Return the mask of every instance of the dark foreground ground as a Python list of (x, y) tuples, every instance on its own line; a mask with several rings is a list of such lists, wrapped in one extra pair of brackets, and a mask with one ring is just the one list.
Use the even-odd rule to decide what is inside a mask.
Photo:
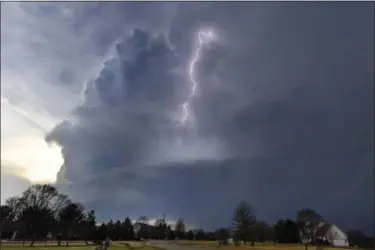
[[(264, 243), (256, 243), (254, 247), (246, 246), (236, 246), (232, 245), (228, 246), (220, 246), (215, 242), (187, 241), (156, 241), (140, 242), (122, 241), (114, 242), (109, 250), (163, 250), (161, 249), (170, 250), (305, 250), (304, 246), (300, 244), (278, 244), (276, 245)], [(1, 246), (1, 250), (49, 250), (58, 249), (62, 250), (68, 248), (74, 248), (74, 250), (95, 250), (96, 245), (87, 245), (83, 242), (70, 242), (69, 247), (65, 247), (64, 242), (62, 247), (59, 247), (56, 242), (36, 242), (33, 247), (29, 247), (30, 242), (20, 243), (16, 243), (4, 242)], [(310, 245), (309, 250), (335, 250), (346, 249), (344, 248), (323, 247), (325, 248), (321, 249), (311, 246)]]

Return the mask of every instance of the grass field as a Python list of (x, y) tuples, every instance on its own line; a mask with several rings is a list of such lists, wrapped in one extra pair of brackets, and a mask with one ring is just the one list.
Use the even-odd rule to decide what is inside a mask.
[[(61, 242), (62, 246), (60, 248), (56, 242), (35, 242), (34, 247), (30, 247), (30, 242), (24, 242), (24, 244), (21, 242), (14, 243), (10, 243), (4, 242), (1, 246), (1, 250), (56, 250), (60, 249), (62, 250), (67, 248), (64, 241)], [(121, 242), (112, 242), (111, 250), (133, 250), (137, 249), (141, 250), (156, 250), (157, 248), (150, 247), (141, 242), (131, 242), (123, 241)], [(86, 245), (85, 242), (79, 241), (71, 241), (68, 248), (74, 248), (74, 250), (95, 250), (96, 245)]]
[[(222, 245), (220, 247), (217, 242), (213, 241), (209, 242), (205, 241), (178, 241), (178, 244), (195, 248), (211, 248), (209, 249), (216, 248), (222, 250), (305, 250), (305, 246), (302, 244), (286, 244), (280, 243), (276, 244), (264, 243), (256, 243), (253, 247), (249, 245), (243, 246), (245, 245), (237, 246), (233, 245), (225, 246)], [(316, 246), (308, 246), (308, 250), (315, 250), (319, 249), (326, 250), (352, 250), (353, 248), (330, 247), (317, 248)], [(357, 248), (356, 248), (356, 250), (362, 250)]]
[[(301, 244), (276, 244), (276, 245), (265, 243), (255, 243), (255, 246), (251, 247), (250, 245), (243, 246), (236, 246), (232, 245), (226, 246), (220, 246), (217, 242), (197, 241), (175, 241), (176, 244), (186, 247), (188, 246), (193, 249), (202, 249), (206, 248), (212, 250), (212, 249), (223, 250), (305, 250), (305, 247)], [(18, 243), (8, 243), (4, 242), (1, 247), (1, 250), (51, 250), (66, 249), (65, 242), (62, 242), (63, 247), (59, 247), (56, 242), (35, 242), (34, 247), (30, 247), (30, 242), (25, 242), (24, 246), (22, 242)], [(108, 250), (160, 250), (160, 248), (147, 246), (145, 243), (141, 242), (118, 241), (116, 242), (112, 242), (112, 247)], [(69, 248), (74, 248), (74, 250), (95, 250), (95, 245), (86, 245), (85, 242), (80, 241), (80, 242), (73, 241), (69, 243)], [(314, 246), (309, 246), (308, 249), (311, 250), (339, 250), (350, 249), (348, 248), (337, 248), (330, 247), (318, 248)], [(355, 250), (361, 250), (360, 248)]]

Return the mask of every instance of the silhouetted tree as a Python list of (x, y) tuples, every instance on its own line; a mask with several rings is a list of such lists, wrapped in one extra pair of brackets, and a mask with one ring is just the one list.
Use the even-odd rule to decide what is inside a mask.
[[(103, 240), (108, 236), (114, 240), (134, 240), (134, 228), (130, 219), (126, 218), (123, 222), (119, 221), (113, 222), (112, 220), (97, 227), (95, 212), (92, 210), (86, 213), (80, 203), (74, 203), (66, 196), (60, 193), (51, 185), (31, 185), (21, 196), (9, 198), (4, 205), (0, 205), (0, 230), (1, 236), (11, 237), (14, 230), (18, 230), (17, 237), (31, 238), (31, 247), (37, 238), (45, 240), (47, 233), (53, 233), (60, 243), (62, 235), (67, 239), (66, 246), (73, 236), (86, 241)], [(298, 212), (296, 222), (288, 219), (278, 221), (272, 228), (263, 221), (257, 221), (254, 211), (248, 203), (242, 201), (235, 210), (233, 220), (235, 230), (232, 236), (236, 242), (243, 240), (246, 244), (249, 240), (253, 246), (255, 240), (262, 242), (272, 240), (284, 243), (298, 243), (302, 239), (316, 242), (315, 236), (318, 226), (324, 219), (312, 209), (304, 209)], [(136, 230), (142, 238), (167, 238), (173, 241), (177, 235), (179, 239), (186, 238), (190, 240), (218, 240), (225, 243), (231, 235), (229, 229), (221, 228), (215, 231), (191, 230), (185, 233), (186, 228), (183, 218), (178, 218), (174, 231), (164, 218), (156, 220), (155, 225), (150, 227), (148, 217), (142, 216), (138, 218)], [(349, 243), (362, 248), (371, 248), (374, 244), (374, 239), (366, 236), (359, 231), (353, 230), (347, 232)]]
[(68, 246), (70, 237), (71, 237), (73, 233), (77, 231), (78, 227), (82, 222), (83, 219), (84, 221), (84, 212), (83, 214), (84, 209), (82, 205), (79, 203), (70, 203), (58, 212), (58, 217), (57, 215), (59, 225), (60, 225), (61, 230), (63, 236), (64, 235), (66, 239), (66, 246)]
[[(210, 241), (214, 241), (216, 239), (215, 234), (215, 232), (207, 232), (206, 235), (206, 239)], [(231, 233), (229, 229), (228, 230), (229, 236), (230, 238)]]
[(19, 236), (20, 234), (18, 233), (24, 233), (25, 224), (21, 221), (17, 220), (17, 216), (19, 217), (21, 211), (20, 207), (21, 209), (20, 197), (14, 196), (16, 197), (10, 197), (10, 198), (6, 200), (5, 205), (1, 205), (1, 209), (0, 230), (0, 238), (5, 236), (6, 237), (11, 237), (14, 231), (17, 231)]
[(123, 226), (120, 220), (118, 220), (114, 223), (114, 227), (113, 240), (122, 240), (122, 234)]
[(167, 236), (169, 240), (175, 240), (176, 236), (174, 229), (173, 231), (170, 225), (168, 225), (167, 228), (167, 234), (168, 234)]
[(256, 221), (256, 222), (252, 229), (253, 235), (257, 241), (262, 242), (270, 241), (274, 239), (274, 235), (273, 228), (263, 221)]
[(251, 206), (247, 203), (243, 201), (236, 207), (234, 215), (233, 222), (236, 228), (237, 236), (246, 243), (248, 241), (250, 241), (252, 246), (254, 245), (255, 238), (254, 231), (254, 226), (256, 223), (256, 218), (255, 213)]
[(97, 241), (100, 242), (102, 241), (107, 237), (108, 233), (107, 225), (104, 223), (102, 223), (99, 227), (97, 231)]
[(190, 240), (194, 240), (194, 234), (192, 230), (189, 230), (187, 233), (187, 239)]
[(32, 238), (30, 246), (33, 246), (36, 238), (45, 238), (47, 234), (51, 228), (55, 228), (56, 222), (54, 215), (50, 209), (46, 208), (39, 208), (32, 206), (26, 206), (22, 211), (18, 218), (19, 221), (23, 221), (27, 225), (26, 232)]
[(287, 220), (279, 220), (274, 226), (274, 231), (275, 241), (282, 243), (296, 243), (300, 242), (299, 231), (296, 223), (289, 219), (285, 219)]
[[(226, 228), (221, 228), (219, 229), (215, 232), (216, 240), (220, 242), (220, 244), (228, 244), (228, 240), (230, 235), (229, 232), (230, 231)], [(208, 240), (207, 238), (209, 238), (209, 236), (207, 233), (207, 237), (204, 237)]]
[(107, 235), (110, 239), (114, 239), (115, 237), (115, 225), (113, 221), (114, 220), (110, 220), (106, 225), (107, 229), (107, 233), (106, 237)]
[(144, 239), (150, 238), (152, 231), (151, 233), (152, 226), (149, 225), (149, 219), (145, 216), (140, 216), (137, 221), (137, 222), (140, 227), (137, 233), (137, 237), (142, 238), (146, 238)]
[(36, 184), (24, 191), (21, 197), (12, 197), (6, 204), (12, 207), (14, 220), (18, 222), (21, 222), (25, 225), (24, 232), (31, 237), (31, 247), (34, 244), (36, 237), (41, 238), (45, 238), (48, 232), (52, 230), (56, 230), (56, 216), (59, 210), (66, 205), (69, 200), (66, 196), (59, 193), (54, 186), (47, 184), (42, 185)]
[(13, 196), (15, 197), (11, 197), (6, 200), (6, 205), (10, 210), (10, 212), (7, 217), (8, 218), (11, 220), (15, 220), (17, 217), (21, 212), (23, 208), (22, 204), (20, 201), (21, 197), (17, 196)]
[(323, 220), (322, 216), (318, 214), (318, 213), (311, 209), (303, 209), (297, 212), (296, 220), (299, 232), (302, 240), (306, 242), (310, 241), (311, 242), (315, 242), (315, 234), (318, 226)]
[(205, 240), (206, 235), (203, 229), (199, 229), (196, 233), (194, 237), (196, 239), (194, 240), (198, 240), (202, 241), (200, 240)]
[(134, 238), (134, 231), (133, 226), (130, 219), (127, 217), (124, 222), (123, 225), (124, 239), (127, 240), (133, 240)]
[[(11, 220), (9, 220), (10, 215), (12, 211), (10, 207), (6, 205), (1, 205), (0, 208), (0, 238), (1, 238), (3, 230), (5, 230), (5, 229), (7, 225)], [(1, 245), (1, 240), (0, 243)]]
[(165, 218), (160, 218), (155, 221), (154, 230), (154, 237), (160, 239), (165, 238), (167, 234), (167, 224)]
[(184, 221), (184, 219), (183, 218), (179, 218), (176, 223), (175, 228), (176, 237), (180, 239), (184, 238), (186, 227)]
[(85, 240), (86, 244), (87, 245), (88, 245), (88, 241), (94, 241), (96, 237), (96, 219), (95, 212), (94, 210), (90, 210), (89, 212), (83, 214), (83, 219), (80, 221), (79, 226), (79, 235), (81, 239)]
[(137, 221), (138, 222), (144, 224), (148, 224), (149, 220), (146, 216), (140, 216)]
[(358, 230), (349, 230), (347, 233), (348, 240), (350, 245), (353, 246), (355, 246), (361, 248), (374, 249), (375, 245), (375, 239), (370, 237), (368, 237), (362, 232)]
[(9, 206), (5, 205), (1, 205), (0, 208), (0, 223), (4, 220), (9, 217), (12, 211), (12, 210)]

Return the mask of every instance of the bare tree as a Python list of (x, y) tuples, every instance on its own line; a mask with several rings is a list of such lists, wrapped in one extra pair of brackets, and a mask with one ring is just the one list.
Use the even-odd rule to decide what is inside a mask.
[(11, 220), (15, 220), (20, 214), (23, 208), (23, 202), (20, 201), (22, 201), (22, 197), (14, 196), (16, 197), (11, 197), (6, 200), (6, 206), (9, 207), (10, 211), (8, 218)]
[(83, 207), (81, 204), (77, 203), (70, 203), (62, 209), (59, 212), (57, 218), (58, 216), (58, 222), (62, 231), (66, 238), (66, 246), (68, 246), (69, 238), (71, 234), (75, 231), (82, 222), (84, 218)]
[(236, 234), (246, 244), (247, 241), (250, 241), (252, 246), (254, 245), (254, 226), (256, 223), (256, 216), (254, 211), (250, 205), (246, 202), (242, 201), (237, 207), (235, 210), (234, 215), (233, 222), (236, 228)]
[(57, 212), (68, 202), (67, 198), (59, 193), (54, 186), (47, 184), (42, 185), (36, 184), (24, 191), (21, 197), (13, 197), (7, 200), (6, 203), (12, 210), (11, 215), (13, 220), (21, 222), (28, 227), (23, 228), (32, 237), (31, 246), (33, 246), (36, 237), (45, 237), (50, 229), (55, 228), (56, 216)]
[(165, 238), (167, 235), (167, 225), (166, 221), (165, 216), (164, 217), (156, 220), (154, 226), (155, 236), (160, 239), (161, 238)]
[(313, 243), (316, 241), (315, 234), (317, 229), (319, 225), (323, 220), (322, 215), (321, 217), (318, 213), (311, 209), (303, 209), (298, 212), (297, 213), (296, 220), (300, 235), (301, 239), (305, 244), (305, 248), (307, 249), (308, 242), (309, 243)]
[(87, 246), (88, 244), (88, 240), (93, 241), (94, 239), (95, 234), (96, 230), (96, 217), (95, 212), (94, 210), (90, 210), (90, 211), (84, 214), (83, 213), (83, 218), (79, 223), (79, 227), (80, 235), (82, 236), (86, 243)]
[(141, 238), (148, 238), (150, 235), (150, 226), (148, 225), (149, 221), (149, 219), (145, 216), (140, 216), (138, 219), (138, 223), (140, 223), (140, 228), (138, 232), (138, 236)]
[(175, 228), (176, 236), (181, 239), (182, 237), (183, 239), (186, 230), (186, 226), (185, 225), (184, 220), (183, 218), (179, 218), (176, 223)]
[(147, 224), (148, 224), (149, 220), (146, 216), (140, 216), (137, 221), (138, 223)]

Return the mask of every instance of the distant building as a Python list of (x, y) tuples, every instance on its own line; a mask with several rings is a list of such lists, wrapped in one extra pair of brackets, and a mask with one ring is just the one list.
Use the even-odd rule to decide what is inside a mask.
[(349, 246), (349, 243), (348, 238), (345, 232), (344, 232), (335, 225), (333, 224), (325, 224), (320, 227), (316, 230), (315, 237), (319, 240), (328, 242), (330, 245), (337, 246)]
[[(349, 246), (348, 238), (346, 234), (334, 224), (329, 224), (324, 222), (320, 222), (318, 226), (313, 230), (313, 234), (315, 235), (315, 239), (319, 242), (324, 242), (330, 244), (328, 245), (337, 246)], [(304, 243), (308, 243), (312, 242), (312, 239), (304, 238), (302, 234), (300, 234), (301, 241)]]

